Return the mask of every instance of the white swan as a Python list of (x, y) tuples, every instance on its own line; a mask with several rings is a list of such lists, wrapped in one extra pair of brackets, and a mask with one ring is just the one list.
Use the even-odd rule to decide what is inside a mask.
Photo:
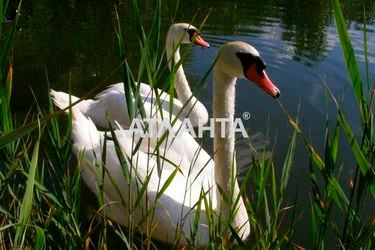
[[(123, 83), (118, 83), (112, 85), (107, 89), (96, 96), (94, 100), (89, 99), (80, 102), (77, 107), (83, 114), (89, 117), (98, 126), (104, 128), (108, 128), (108, 120), (113, 124), (115, 120), (124, 127), (129, 127), (130, 121), (127, 109), (127, 104), (125, 100)], [(174, 77), (174, 85), (178, 99), (173, 97), (173, 117), (179, 114), (179, 118), (188, 117), (194, 127), (200, 125), (204, 125), (208, 120), (208, 113), (204, 105), (193, 96), (181, 64), (176, 71)], [(177, 64), (180, 60), (180, 44), (187, 44), (192, 42), (203, 47), (209, 47), (209, 44), (203, 40), (197, 28), (187, 23), (178, 23), (172, 25), (169, 29), (166, 40), (166, 53), (170, 70), (172, 65)], [(160, 117), (160, 112), (156, 103), (155, 92), (152, 93), (152, 89), (149, 84), (140, 83), (140, 96), (144, 104), (146, 117)], [(170, 95), (160, 90), (158, 90), (162, 104), (163, 118), (169, 118), (170, 102)], [(65, 99), (66, 107), (69, 103), (69, 95), (63, 92), (60, 92), (61, 101)], [(71, 96), (71, 102), (78, 101), (77, 97)], [(178, 113), (183, 108), (182, 112)]]
[[(129, 172), (133, 174), (131, 185), (126, 181), (118, 159), (113, 141), (107, 139), (106, 150), (106, 168), (103, 185), (104, 198), (108, 205), (105, 213), (116, 221), (129, 227), (129, 211), (132, 211), (132, 226), (137, 225), (148, 208), (155, 208), (155, 215), (147, 230), (146, 225), (141, 228), (146, 234), (152, 227), (152, 237), (168, 243), (173, 243), (176, 238), (176, 233), (180, 234), (180, 244), (187, 244), (195, 237), (195, 242), (201, 245), (207, 245), (210, 240), (210, 235), (207, 217), (207, 208), (201, 198), (203, 192), (211, 207), (212, 215), (216, 224), (219, 213), (225, 218), (238, 233), (242, 239), (246, 239), (250, 233), (250, 227), (248, 215), (236, 180), (235, 162), (233, 162), (234, 149), (233, 122), (228, 123), (222, 128), (223, 124), (218, 122), (215, 126), (214, 148), (215, 152), (214, 161), (188, 133), (182, 133), (170, 143), (161, 144), (159, 151), (163, 157), (159, 159), (161, 173), (158, 173), (158, 157), (153, 154), (157, 141), (143, 139), (137, 152), (132, 151), (139, 138), (131, 136), (123, 130), (115, 130), (116, 136), (123, 152), (132, 162)], [(222, 47), (219, 53), (217, 62), (214, 68), (214, 87), (213, 110), (215, 118), (229, 118), (233, 121), (235, 101), (235, 86), (237, 77), (245, 77), (252, 81), (273, 97), (278, 97), (280, 92), (269, 79), (264, 70), (265, 65), (256, 49), (244, 42), (230, 42)], [(98, 178), (103, 172), (97, 168), (102, 164), (102, 152), (104, 140), (104, 133), (97, 130), (93, 122), (82, 114), (77, 108), (73, 106), (73, 126), (72, 135), (74, 142), (73, 150), (80, 162), (83, 178), (86, 183), (95, 193), (99, 193)], [(129, 209), (130, 200), (135, 200), (143, 183), (147, 183), (147, 196), (143, 195), (138, 206), (134, 209)], [(65, 103), (60, 103), (60, 93), (52, 91), (52, 97), (55, 104), (62, 108)], [(157, 195), (169, 177), (175, 174), (171, 183), (161, 196)], [(232, 207), (223, 201), (218, 185), (226, 195), (232, 199)], [(191, 235), (193, 224), (198, 219), (197, 231), (196, 235)], [(225, 132), (225, 137), (221, 138), (220, 133), (223, 128)], [(200, 200), (200, 210), (196, 209)], [(129, 200), (129, 195), (134, 197)], [(159, 197), (154, 207), (155, 200)]]

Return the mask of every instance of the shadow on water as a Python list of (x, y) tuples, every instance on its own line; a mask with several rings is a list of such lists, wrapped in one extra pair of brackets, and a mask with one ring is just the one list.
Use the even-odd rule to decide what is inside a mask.
[[(301, 108), (300, 121), (306, 132), (310, 131), (312, 142), (322, 144), (324, 137), (324, 122), (325, 112), (323, 80), (325, 80), (335, 95), (339, 96), (345, 93), (344, 110), (352, 115), (348, 117), (350, 122), (357, 121), (358, 113), (350, 90), (347, 85), (347, 75), (334, 24), (332, 8), (329, 2), (324, 0), (292, 1), (254, 1), (226, 0), (190, 1), (184, 0), (171, 3), (164, 1), (162, 5), (162, 34), (164, 38), (169, 25), (173, 22), (190, 22), (194, 19), (194, 25), (198, 26), (209, 13), (208, 19), (202, 29), (203, 36), (210, 42), (211, 48), (205, 51), (194, 46), (184, 66), (190, 82), (199, 82), (209, 67), (218, 47), (230, 40), (243, 40), (252, 44), (260, 50), (267, 63), (269, 74), (282, 91), (281, 100), (291, 113), (295, 113), (299, 104)], [(13, 53), (14, 69), (14, 88), (12, 102), (12, 110), (22, 115), (28, 111), (33, 100), (30, 89), (32, 88), (42, 105), (46, 100), (46, 67), (51, 85), (56, 90), (67, 91), (70, 76), (72, 84), (72, 93), (79, 96), (93, 88), (120, 64), (117, 52), (115, 32), (116, 22), (114, 5), (117, 5), (124, 29), (126, 49), (129, 54), (128, 61), (132, 68), (137, 69), (138, 57), (138, 44), (129, 1), (106, 1), (102, 3), (95, 1), (45, 1), (24, 1), (20, 24), (21, 30), (17, 32)], [(237, 88), (237, 117), (241, 117), (243, 112), (251, 112), (251, 119), (243, 123), (249, 130), (251, 135), (259, 135), (260, 143), (272, 142), (278, 135), (275, 149), (276, 165), (281, 165), (291, 136), (291, 129), (279, 109), (276, 102), (245, 81), (239, 80)], [(362, 73), (364, 73), (363, 38), (362, 30), (363, 16), (363, 8), (362, 1), (346, 1), (341, 1), (344, 13)], [(293, 197), (298, 184), (300, 191), (299, 201), (302, 205), (307, 202), (310, 188), (307, 177), (306, 153), (302, 145), (298, 145), (289, 191)], [(366, 9), (370, 71), (375, 72), (375, 1), (365, 0), (364, 4)], [(145, 29), (149, 28), (154, 10), (154, 1), (141, 1), (143, 18)], [(197, 94), (207, 107), (211, 107), (212, 92), (211, 79), (208, 79), (206, 88)], [(248, 150), (239, 142), (239, 167), (247, 166), (249, 159)], [(309, 235), (302, 230), (296, 235), (297, 241), (305, 245), (309, 244)], [(102, 89), (107, 85), (120, 81), (121, 77), (118, 71), (105, 82)], [(348, 183), (350, 169), (344, 169), (342, 181)], [(341, 160), (350, 163), (353, 159), (346, 153)], [(297, 208), (307, 216), (307, 206)], [(268, 139), (265, 135), (268, 127), (271, 129)], [(303, 217), (300, 229), (305, 229)], [(343, 151), (350, 152), (348, 147), (343, 146)], [(337, 111), (328, 109), (330, 115)], [(358, 132), (359, 128), (353, 127)]]

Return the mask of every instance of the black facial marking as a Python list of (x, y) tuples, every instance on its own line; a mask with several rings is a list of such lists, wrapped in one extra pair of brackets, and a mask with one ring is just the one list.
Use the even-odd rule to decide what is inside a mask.
[(188, 28), (190, 29), (187, 29), (187, 34), (188, 32), (190, 41), (192, 41), (194, 36), (197, 34), (198, 35), (200, 34), (198, 30), (192, 28)]
[(246, 75), (246, 72), (252, 64), (256, 63), (257, 72), (260, 77), (263, 77), (263, 71), (266, 67), (266, 65), (264, 61), (261, 57), (252, 55), (253, 54), (247, 53), (243, 53), (239, 52), (237, 53), (236, 54), (238, 58), (239, 58), (242, 64), (244, 72), (244, 75)]

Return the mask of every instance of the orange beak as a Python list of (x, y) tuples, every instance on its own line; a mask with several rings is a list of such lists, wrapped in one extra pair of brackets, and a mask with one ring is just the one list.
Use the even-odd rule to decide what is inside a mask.
[(265, 71), (263, 69), (263, 76), (260, 76), (257, 71), (256, 65), (252, 64), (248, 69), (246, 72), (246, 77), (250, 80), (252, 81), (259, 87), (274, 98), (278, 98), (280, 95), (280, 91), (272, 82), (269, 78)]
[(205, 48), (209, 48), (210, 47), (209, 43), (204, 40), (201, 36), (197, 34), (193, 40), (194, 43), (200, 46)]

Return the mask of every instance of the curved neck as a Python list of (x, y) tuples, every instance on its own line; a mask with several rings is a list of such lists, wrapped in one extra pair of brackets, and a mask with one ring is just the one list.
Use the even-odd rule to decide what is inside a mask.
[[(174, 77), (174, 81), (175, 85), (174, 86), (179, 100), (184, 104), (191, 98), (192, 94), (189, 84), (187, 80), (183, 69), (182, 64), (180, 64), (178, 68), (176, 70)], [(166, 53), (168, 64), (170, 70), (172, 69), (172, 65), (175, 65), (180, 62), (181, 57), (180, 54), (180, 47), (178, 43), (174, 41), (173, 37), (174, 37), (170, 30), (167, 35), (166, 44)], [(194, 104), (196, 100), (192, 101), (188, 104)], [(193, 97), (191, 100), (196, 99)]]
[[(219, 190), (215, 193), (217, 194), (218, 206), (225, 218), (229, 219), (234, 227), (240, 229), (240, 234), (247, 235), (250, 231), (250, 227), (248, 221), (248, 215), (244, 204), (242, 198), (238, 199), (239, 203), (235, 204), (238, 196), (241, 195), (237, 181), (236, 174), (236, 169), (234, 147), (234, 126), (233, 122), (235, 109), (235, 86), (236, 78), (231, 77), (222, 72), (218, 69), (214, 69), (214, 74), (213, 78), (214, 82), (213, 87), (213, 91), (214, 95), (213, 100), (213, 108), (214, 118), (230, 118), (225, 123), (216, 121), (214, 128), (215, 133), (214, 142), (214, 148), (215, 178), (216, 184), (220, 187), (227, 197), (231, 197), (231, 202), (230, 206), (224, 202)], [(222, 137), (222, 131), (226, 132)]]
[[(234, 111), (235, 91), (235, 84), (236, 78), (232, 78), (218, 70), (214, 70), (213, 101), (213, 112), (215, 120), (216, 120), (214, 128), (214, 145), (215, 179), (217, 184), (228, 194), (230, 193), (231, 176), (235, 175), (234, 147), (233, 126)], [(230, 121), (222, 122), (216, 121), (219, 118), (226, 118)], [(225, 130), (225, 134), (221, 133)]]

